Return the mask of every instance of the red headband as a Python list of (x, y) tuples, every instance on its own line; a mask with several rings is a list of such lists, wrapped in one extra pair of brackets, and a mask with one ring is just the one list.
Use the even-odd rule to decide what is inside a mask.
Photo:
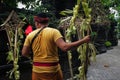
[(48, 18), (41, 18), (43, 17), (34, 16), (34, 21), (40, 22), (44, 21), (48, 21), (50, 19)]

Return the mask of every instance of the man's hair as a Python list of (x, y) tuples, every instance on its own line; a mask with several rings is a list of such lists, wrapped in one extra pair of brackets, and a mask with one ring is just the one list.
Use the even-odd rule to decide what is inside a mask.
[(36, 15), (37, 16), (43, 18), (48, 18), (47, 13), (44, 13), (42, 12)]
[(48, 15), (45, 13), (40, 13), (34, 16), (34, 20), (42, 24), (47, 24), (49, 20)]

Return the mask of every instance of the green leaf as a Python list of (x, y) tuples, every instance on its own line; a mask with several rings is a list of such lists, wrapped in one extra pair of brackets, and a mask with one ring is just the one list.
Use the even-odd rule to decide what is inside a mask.
[(68, 10), (61, 11), (60, 14), (66, 16), (64, 15), (72, 14), (74, 12), (72, 10), (66, 9)]

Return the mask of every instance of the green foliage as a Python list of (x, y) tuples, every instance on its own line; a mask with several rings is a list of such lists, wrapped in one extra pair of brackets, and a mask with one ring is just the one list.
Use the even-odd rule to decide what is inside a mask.
[(117, 20), (118, 26), (117, 24), (118, 28), (118, 33), (117, 33), (119, 37), (120, 29), (120, 24), (119, 26), (120, 22), (120, 3), (119, 5), (120, 1), (120, 0), (101, 0), (101, 1), (103, 4), (105, 8), (109, 9), (111, 7), (116, 10), (117, 10), (118, 14), (118, 18), (116, 20), (114, 16), (115, 14), (116, 13), (108, 14), (108, 18), (113, 22), (116, 22)]
[(12, 1), (14, 0), (3, 0), (3, 4), (4, 3), (10, 8), (16, 8), (17, 7), (17, 3), (16, 0)]
[(66, 10), (60, 12), (60, 14), (65, 16), (73, 13), (73, 10), (66, 9)]
[(33, 16), (41, 12), (43, 12), (47, 13), (50, 19), (49, 22), (49, 26), (52, 27), (56, 28), (58, 25), (59, 21), (56, 17), (54, 12), (54, 8), (50, 3), (42, 4), (42, 1), (41, 4), (37, 4), (41, 1), (37, 2), (35, 2), (29, 3), (31, 4), (26, 6), (26, 7), (28, 10), (29, 14), (28, 16), (28, 13), (26, 13), (27, 11), (26, 9), (26, 12), (20, 13), (18, 14), (21, 16), (26, 17), (30, 24), (32, 24), (34, 26)]
[[(24, 12), (19, 13), (21, 12), (18, 13), (18, 14), (20, 18), (25, 19), (33, 26), (34, 29), (34, 25), (33, 16), (34, 16), (32, 12), (32, 11), (27, 10)], [(28, 14), (29, 12), (29, 16)], [(27, 12), (28, 12), (28, 13), (27, 14)], [(23, 19), (23, 21), (24, 21), (24, 20)]]
[(96, 36), (98, 35), (97, 32), (91, 32), (90, 36), (91, 40), (91, 41), (95, 41)]
[(10, 51), (6, 54), (8, 54), (7, 58), (8, 62), (9, 63), (14, 60), (13, 53), (13, 51)]
[[(36, 1), (37, 0), (17, 0), (17, 1), (22, 3), (26, 5)], [(38, 2), (40, 1), (42, 0), (38, 0)]]
[[(29, 4), (36, 1), (34, 0), (2, 0), (4, 4), (5, 3), (9, 8), (16, 8), (17, 7), (17, 3), (20, 2), (26, 5), (31, 5)], [(39, 1), (41, 0), (37, 0)]]
[(109, 41), (107, 41), (104, 43), (106, 47), (109, 47), (113, 44)]
[(33, 17), (34, 15), (40, 12), (47, 12), (50, 16), (50, 23), (49, 23), (51, 27), (55, 27), (55, 29), (58, 25), (59, 21), (55, 16), (55, 11), (54, 13), (55, 9), (54, 6), (53, 8), (54, 2), (52, 2), (49, 0), (46, 1), (46, 4), (42, 4), (43, 0), (13, 0), (15, 1), (11, 0), (3, 0), (3, 4), (4, 3), (10, 7), (11, 8), (17, 8), (17, 3), (20, 2), (25, 5), (26, 5), (26, 8), (24, 8), (28, 10), (28, 12), (33, 12), (31, 13), (23, 13), (25, 12), (20, 13), (20, 17), (21, 15), (25, 17), (22, 18), (26, 17), (30, 23), (34, 26)]
[(106, 7), (108, 8), (114, 6), (114, 3), (113, 2), (115, 1), (111, 0), (101, 0), (102, 4)]

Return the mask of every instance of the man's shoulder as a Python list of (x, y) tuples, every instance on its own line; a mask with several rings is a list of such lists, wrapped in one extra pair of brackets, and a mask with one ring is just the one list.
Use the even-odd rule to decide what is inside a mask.
[(29, 32), (28, 36), (34, 36), (38, 31), (38, 29), (33, 30), (30, 34)]
[(48, 27), (45, 29), (49, 30), (58, 31), (58, 29), (56, 28)]
[(39, 30), (40, 29), (36, 29), (32, 31), (31, 34), (37, 33)]

